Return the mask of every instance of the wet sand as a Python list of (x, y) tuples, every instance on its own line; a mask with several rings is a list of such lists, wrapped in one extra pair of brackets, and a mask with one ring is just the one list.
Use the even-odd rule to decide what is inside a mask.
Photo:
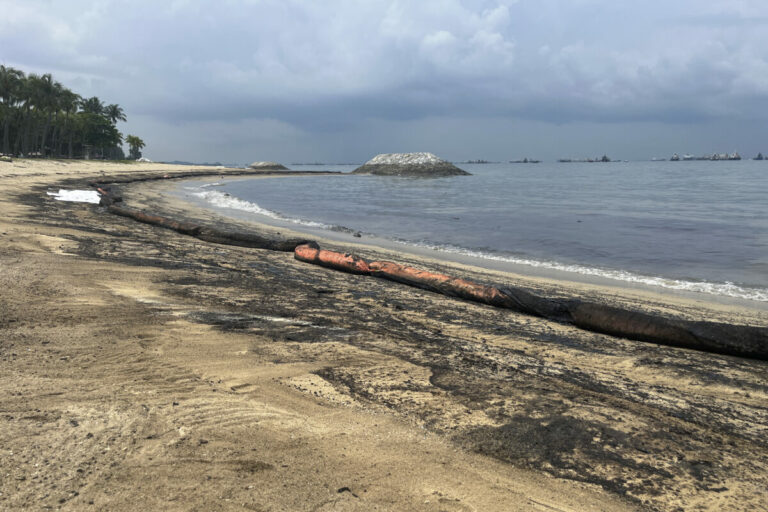
[[(52, 201), (44, 192), (66, 180), (73, 189), (96, 177), (187, 172), (176, 166), (18, 161), (0, 164), (0, 380), (0, 444), (3, 450), (0, 508), (86, 508), (92, 501), (94, 509), (267, 510), (752, 510), (764, 508), (768, 473), (768, 364), (762, 362), (624, 340), (383, 281), (348, 275), (294, 261), (291, 254), (212, 244), (108, 214), (99, 206)], [(391, 253), (362, 245), (354, 249), (365, 256), (384, 256), (477, 279), (521, 285), (548, 296), (569, 295), (663, 311), (683, 317), (766, 325), (765, 311), (617, 289), (528, 278)], [(270, 233), (276, 228), (248, 225), (203, 212), (159, 192), (158, 182), (123, 187), (126, 204), (192, 219)]]

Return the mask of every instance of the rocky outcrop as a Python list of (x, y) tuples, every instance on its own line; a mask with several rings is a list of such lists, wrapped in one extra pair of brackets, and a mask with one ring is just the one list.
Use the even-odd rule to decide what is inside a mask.
[(271, 162), (257, 161), (249, 165), (249, 169), (260, 170), (289, 170), (285, 166), (276, 162)]
[(365, 174), (391, 176), (404, 176), (433, 177), (463, 175), (471, 174), (438, 157), (431, 153), (398, 153), (394, 154), (382, 154), (378, 155), (353, 171), (353, 174)]

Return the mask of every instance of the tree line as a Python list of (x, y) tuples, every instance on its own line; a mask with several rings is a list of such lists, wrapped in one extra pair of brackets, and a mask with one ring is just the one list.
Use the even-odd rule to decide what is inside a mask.
[[(54, 80), (51, 74), (26, 74), (20, 70), (0, 64), (0, 150), (3, 154), (34, 157), (124, 159), (123, 136), (116, 126), (118, 121), (127, 121), (123, 110), (118, 104), (105, 104), (97, 97), (84, 98)], [(141, 150), (146, 144), (138, 137), (129, 134), (125, 139), (130, 147), (129, 158), (136, 159), (141, 158)]]

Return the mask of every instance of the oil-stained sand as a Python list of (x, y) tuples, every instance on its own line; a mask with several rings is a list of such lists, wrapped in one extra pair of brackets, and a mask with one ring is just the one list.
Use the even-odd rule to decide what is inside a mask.
[[(661, 510), (752, 510), (764, 508), (768, 479), (766, 363), (622, 340), (377, 280), (361, 278), (302, 264), (287, 254), (210, 244), (100, 212), (97, 206), (54, 202), (44, 197), (45, 186), (59, 179), (126, 172), (126, 167), (72, 164), (48, 168), (40, 163), (25, 162), (14, 173), (0, 167), (0, 277), (1, 459), (0, 508), (86, 508), (92, 500), (95, 509), (264, 510), (619, 510), (635, 506)], [(763, 313), (658, 302), (647, 307), (677, 309), (683, 314), (766, 324)], [(164, 204), (126, 189), (126, 202), (173, 210), (181, 205)], [(539, 291), (566, 293), (542, 282)]]

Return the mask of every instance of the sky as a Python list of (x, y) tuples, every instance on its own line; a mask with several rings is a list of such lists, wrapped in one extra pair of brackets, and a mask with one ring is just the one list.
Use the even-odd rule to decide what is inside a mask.
[(244, 163), (262, 159), (283, 162), (364, 162), (378, 153), (429, 151), (449, 160), (584, 157), (607, 155), (622, 159), (648, 159), (686, 153), (741, 152), (745, 157), (768, 151), (768, 3), (763, 0), (646, 0), (640, 3), (611, 0), (167, 0), (0, 0), (0, 63), (29, 72), (46, 73), (82, 95), (121, 105), (129, 118), (118, 126), (122, 133), (138, 135), (147, 143), (144, 154), (151, 159)]

